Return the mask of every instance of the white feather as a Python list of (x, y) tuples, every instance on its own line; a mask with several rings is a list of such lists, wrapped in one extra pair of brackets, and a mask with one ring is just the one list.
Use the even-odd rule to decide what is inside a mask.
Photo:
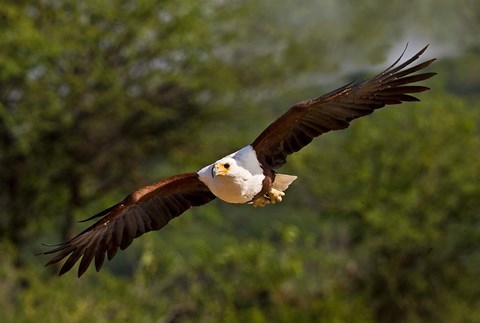
[[(251, 201), (262, 189), (262, 183), (264, 178), (263, 171), (257, 158), (256, 153), (250, 145), (219, 160), (212, 164), (205, 167), (197, 172), (201, 181), (204, 182), (214, 195), (223, 200), (230, 203), (246, 203)], [(226, 175), (214, 176), (212, 170), (216, 163), (229, 163), (230, 167)]]

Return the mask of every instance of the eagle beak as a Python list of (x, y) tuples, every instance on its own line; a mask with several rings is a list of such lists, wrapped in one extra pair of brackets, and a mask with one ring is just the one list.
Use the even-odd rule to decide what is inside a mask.
[(219, 163), (215, 164), (214, 165), (212, 168), (212, 177), (214, 177), (218, 175), (226, 175), (228, 171), (226, 167), (222, 164), (217, 164)]

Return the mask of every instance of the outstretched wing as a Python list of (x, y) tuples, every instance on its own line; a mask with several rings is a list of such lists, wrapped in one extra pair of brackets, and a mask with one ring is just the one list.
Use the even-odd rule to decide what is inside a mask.
[(199, 180), (197, 173), (188, 173), (170, 177), (164, 180), (142, 188), (127, 196), (124, 200), (89, 219), (103, 216), (100, 220), (70, 240), (59, 245), (54, 249), (42, 254), (57, 254), (45, 265), (50, 265), (68, 257), (61, 269), (59, 274), (61, 275), (70, 270), (82, 256), (78, 271), (79, 277), (85, 272), (94, 258), (97, 272), (102, 266), (106, 255), (110, 261), (120, 247), (121, 251), (128, 247), (134, 239), (149, 231), (158, 230), (165, 226), (172, 219), (180, 215), (191, 207), (206, 204), (215, 198), (205, 184)]
[(309, 143), (316, 137), (331, 130), (347, 128), (351, 120), (370, 114), (375, 110), (391, 104), (397, 104), (407, 101), (420, 101), (415, 97), (408, 94), (426, 91), (428, 87), (410, 84), (427, 79), (435, 75), (437, 73), (428, 73), (412, 74), (429, 66), (435, 59), (428, 60), (412, 67), (407, 68), (410, 64), (418, 59), (429, 46), (426, 46), (411, 58), (397, 66), (402, 56), (383, 72), (372, 78), (359, 83), (353, 82), (327, 94), (315, 99), (302, 101), (296, 104), (263, 131), (252, 144), (257, 154), (257, 158), (263, 163), (274, 169), (278, 168), (284, 164), (288, 155), (298, 151)]

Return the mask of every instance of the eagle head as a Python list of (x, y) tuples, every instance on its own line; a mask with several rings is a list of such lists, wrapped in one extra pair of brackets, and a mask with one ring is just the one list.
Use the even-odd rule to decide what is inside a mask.
[(212, 170), (212, 177), (218, 176), (222, 176), (231, 175), (234, 171), (237, 165), (235, 160), (232, 158), (225, 158), (218, 161), (213, 165)]

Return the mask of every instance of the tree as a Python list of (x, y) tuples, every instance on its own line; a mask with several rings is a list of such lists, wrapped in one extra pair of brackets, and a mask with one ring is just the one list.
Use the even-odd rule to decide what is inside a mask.
[[(156, 8), (152, 2), (107, 2), (101, 5), (91, 2), (67, 2), (47, 1), (36, 4), (12, 4), (2, 7), (4, 18), (2, 45), (10, 51), (2, 54), (1, 89), (0, 131), (2, 155), (2, 206), (4, 222), (0, 226), (0, 235), (8, 238), (17, 243), (25, 239), (25, 231), (48, 214), (64, 214), (63, 239), (71, 234), (74, 210), (113, 188), (140, 181), (142, 175), (134, 165), (147, 162), (152, 158), (168, 160), (165, 156), (198, 127), (197, 119), (212, 118), (198, 103), (199, 87), (202, 82), (196, 75), (209, 67), (197, 64), (204, 54), (212, 49), (205, 37), (200, 5), (188, 2), (172, 10), (170, 1), (155, 16), (150, 13)], [(181, 127), (184, 135), (170, 136)]]
[(356, 125), (349, 131), (317, 148), (329, 152), (320, 163), (314, 163), (314, 157), (320, 154), (316, 148), (300, 163), (310, 166), (307, 171), (322, 175), (322, 182), (312, 181), (310, 185), (321, 201), (311, 206), (322, 209), (322, 216), (334, 217), (348, 229), (348, 242), (339, 252), (348, 252), (355, 261), (354, 272), (347, 273), (351, 280), (350, 290), (354, 293), (367, 291), (378, 320), (383, 322), (404, 321), (468, 320), (478, 314), (471, 310), (466, 314), (464, 308), (477, 308), (480, 290), (477, 285), (468, 287), (458, 277), (471, 281), (478, 275), (478, 256), (480, 215), (478, 202), (480, 173), (476, 163), (480, 155), (480, 142), (478, 133), (479, 107), (467, 107), (466, 102), (454, 97), (442, 96), (435, 98), (427, 95), (421, 106), (395, 108), (380, 112)]

